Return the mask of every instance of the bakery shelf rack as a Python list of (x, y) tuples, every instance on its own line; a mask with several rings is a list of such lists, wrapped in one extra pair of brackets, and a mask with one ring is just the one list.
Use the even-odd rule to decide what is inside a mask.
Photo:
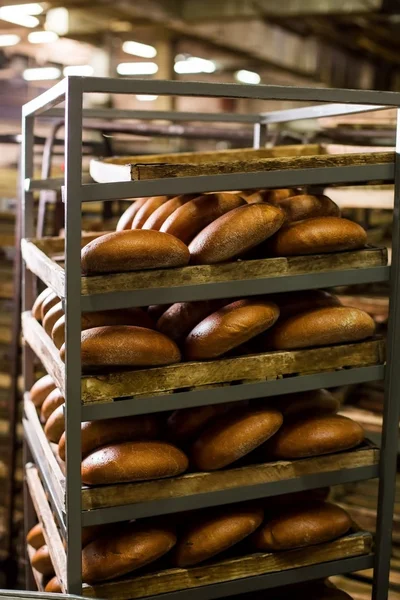
[[(400, 93), (387, 92), (179, 82), (69, 77), (23, 107), (22, 179), (21, 183), (24, 220), (22, 250), (24, 260), (23, 279), (24, 386), (27, 391), (33, 383), (33, 358), (35, 353), (64, 393), (66, 404), (67, 459), (65, 476), (37, 420), (28, 393), (25, 397), (24, 426), (28, 452), (36, 466), (27, 466), (27, 478), (33, 473), (48, 494), (49, 507), (55, 514), (59, 528), (66, 539), (66, 552), (58, 556), (61, 585), (70, 593), (81, 593), (81, 525), (101, 524), (285, 493), (380, 476), (377, 541), (374, 555), (363, 533), (350, 534), (363, 539), (363, 553), (323, 554), (303, 563), (290, 562), (291, 568), (261, 566), (261, 570), (244, 570), (229, 580), (211, 579), (201, 573), (182, 575), (179, 585), (173, 582), (166, 571), (158, 589), (134, 578), (125, 589), (98, 585), (95, 594), (106, 597), (184, 598), (189, 590), (193, 598), (205, 600), (373, 567), (375, 573), (373, 600), (387, 600), (398, 433), (400, 380), (396, 373), (400, 349), (395, 343), (399, 328), (400, 277), (399, 258), (400, 163), (398, 159), (400, 132), (396, 152), (332, 155), (308, 151), (290, 153), (290, 147), (279, 151), (263, 148), (269, 123), (400, 107)], [(327, 256), (247, 262), (211, 267), (190, 267), (163, 272), (124, 274), (108, 277), (81, 277), (80, 263), (82, 203), (156, 195), (258, 188), (367, 184), (371, 182), (394, 184), (393, 254), (390, 268), (384, 250), (371, 248), (361, 251)], [(159, 486), (155, 482), (123, 486), (123, 504), (98, 489), (82, 488), (80, 435), (81, 421), (161, 411), (189, 406), (240, 400), (376, 380), (385, 378), (385, 405), (381, 456), (368, 442), (358, 450), (328, 458), (285, 465), (282, 476), (277, 476), (274, 464), (255, 466), (251, 482), (233, 471), (176, 478)], [(177, 367), (123, 373), (119, 380), (111, 375), (82, 377), (80, 353), (80, 312), (210, 298), (245, 296), (389, 280), (391, 287), (389, 335), (386, 344), (378, 338), (358, 344), (307, 351), (283, 353), (277, 358), (270, 354), (217, 361), (217, 374), (211, 375), (206, 365), (183, 363)], [(180, 163), (179, 155), (148, 159), (92, 163), (91, 178), (82, 174), (82, 119), (105, 117), (113, 119), (154, 119), (252, 123), (254, 127), (254, 149), (243, 150), (219, 160), (217, 153), (197, 161), (195, 153)], [(83, 96), (89, 93), (170, 95), (291, 100), (316, 104), (292, 110), (252, 115), (177, 113), (83, 109)], [(33, 176), (33, 139), (35, 122), (42, 117), (65, 117), (65, 178), (35, 180)], [(28, 312), (33, 304), (36, 276), (60, 295), (66, 312), (66, 363), (61, 363), (52, 341)], [(50, 239), (34, 240), (33, 197), (36, 190), (61, 188), (65, 205), (65, 240)], [(168, 499), (163, 496), (169, 485), (175, 489)], [(83, 594), (94, 595), (87, 585)]]

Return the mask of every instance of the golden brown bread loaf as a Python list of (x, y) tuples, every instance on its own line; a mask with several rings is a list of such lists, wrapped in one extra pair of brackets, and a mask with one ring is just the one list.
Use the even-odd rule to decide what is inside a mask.
[(267, 551), (278, 551), (304, 547), (331, 541), (347, 533), (351, 526), (352, 522), (347, 512), (340, 507), (326, 502), (313, 502), (309, 506), (303, 505), (282, 510), (281, 514), (271, 519), (267, 519), (254, 535), (252, 540), (257, 549)]
[(341, 306), (341, 303), (338, 297), (329, 292), (322, 290), (306, 290), (304, 291), (300, 291), (287, 293), (283, 293), (275, 295), (270, 298), (278, 305), (280, 312), (280, 321), (293, 314), (304, 312), (311, 309), (321, 308), (335, 306)]
[(186, 194), (174, 197), (162, 204), (151, 214), (141, 228), (144, 229), (159, 230), (168, 217), (178, 208), (182, 206), (194, 198), (198, 197), (198, 194)]
[(220, 300), (211, 300), (209, 301), (180, 302), (172, 305), (163, 312), (157, 322), (157, 329), (174, 341), (179, 342), (186, 337), (197, 324), (205, 318), (229, 302)]
[(263, 336), (264, 342), (270, 347), (277, 350), (286, 350), (360, 341), (372, 336), (375, 330), (375, 324), (373, 320), (366, 312), (356, 308), (336, 306), (332, 307), (313, 309), (293, 315), (282, 321), (278, 321), (274, 329)]
[[(91, 328), (110, 325), (129, 325), (138, 326), (151, 329), (155, 329), (155, 324), (149, 315), (142, 308), (131, 308), (129, 309), (122, 309), (98, 311), (86, 313), (82, 313), (81, 322), (81, 327), (82, 331)], [(65, 316), (62, 316), (55, 324), (52, 330), (51, 335), (55, 345), (59, 349), (65, 341)]]
[(191, 440), (201, 432), (208, 423), (231, 408), (232, 403), (225, 404), (209, 405), (176, 410), (170, 415), (167, 421), (168, 432), (171, 439), (181, 444)]
[(208, 426), (192, 446), (191, 456), (194, 464), (199, 470), (208, 471), (220, 469), (238, 460), (265, 442), (278, 431), (282, 424), (283, 420), (282, 414), (277, 410), (272, 408), (243, 408), (237, 410), (233, 410), (226, 415), (220, 417)]
[(47, 545), (43, 545), (35, 552), (31, 560), (32, 567), (40, 573), (45, 576), (50, 576), (54, 575), (54, 570)]
[(175, 210), (173, 214), (169, 216), (160, 229), (161, 232), (165, 232), (173, 235), (188, 244), (199, 232), (213, 221), (229, 211), (238, 207), (247, 204), (241, 196), (228, 193), (214, 193), (200, 196), (186, 203), (182, 206)]
[(51, 442), (58, 444), (61, 437), (65, 430), (64, 404), (56, 409), (50, 416), (47, 421), (45, 425), (45, 434), (48, 440)]
[(45, 375), (37, 381), (35, 383), (32, 387), (30, 391), (30, 398), (33, 403), (38, 410), (41, 407), (43, 403), (48, 396), (56, 387), (52, 379), (49, 375)]
[(81, 256), (82, 271), (86, 274), (111, 273), (184, 266), (188, 264), (190, 256), (187, 246), (172, 235), (150, 230), (129, 230), (109, 233), (101, 236), (90, 242), (82, 249)]
[(281, 209), (268, 204), (250, 204), (232, 210), (215, 220), (202, 230), (192, 241), (189, 246), (191, 264), (210, 264), (222, 262), (239, 257), (275, 234), (284, 223), (285, 215)]
[(98, 485), (125, 482), (158, 479), (177, 476), (188, 469), (188, 459), (182, 451), (171, 444), (159, 441), (130, 441), (102, 447), (88, 455), (82, 462), (82, 481), (88, 485)]
[(288, 418), (311, 415), (331, 414), (336, 413), (340, 406), (338, 401), (329, 390), (323, 389), (314, 390), (279, 396), (275, 398), (273, 404), (283, 415), (285, 419)]
[[(146, 328), (130, 326), (105, 326), (84, 330), (81, 335), (81, 349), (82, 365), (87, 367), (94, 366), (152, 366), (172, 364), (181, 361), (180, 351), (174, 342), (161, 333)], [(65, 362), (65, 343), (60, 350), (60, 358)]]
[(54, 388), (49, 394), (46, 398), (42, 405), (41, 410), (41, 415), (40, 415), (42, 424), (46, 422), (50, 416), (60, 405), (64, 404), (65, 400), (61, 392), (58, 388)]
[(359, 249), (365, 246), (367, 239), (365, 230), (358, 224), (346, 219), (333, 217), (320, 217), (293, 222), (282, 227), (268, 242), (268, 248), (273, 255), (278, 256), (304, 255), (335, 252)]
[(254, 532), (261, 525), (263, 518), (263, 513), (262, 509), (245, 505), (232, 507), (227, 507), (206, 511), (202, 514), (196, 515), (190, 525), (180, 534), (174, 553), (174, 562), (179, 567), (188, 567), (203, 562), (233, 546)]
[(94, 583), (115, 578), (140, 568), (158, 559), (172, 549), (176, 542), (176, 535), (171, 527), (147, 523), (136, 523), (127, 524), (114, 528), (114, 532), (103, 535), (86, 546), (82, 552), (82, 578), (85, 583)]
[(45, 585), (44, 591), (47, 593), (62, 593), (62, 589), (59, 581), (56, 575)]
[(53, 292), (52, 292), (46, 296), (41, 305), (41, 319), (43, 323), (43, 321), (46, 315), (50, 310), (51, 308), (60, 302), (60, 300), (57, 295)]
[(285, 188), (281, 189), (276, 189), (270, 190), (266, 189), (257, 191), (253, 193), (246, 197), (246, 201), (251, 204), (252, 203), (262, 203), (260, 202), (273, 203), (279, 200), (294, 196), (296, 194), (296, 190), (293, 188)]
[(343, 451), (357, 446), (364, 440), (364, 431), (360, 424), (346, 417), (339, 415), (320, 415), (294, 419), (286, 422), (276, 434), (263, 448), (265, 456), (269, 459), (295, 459), (328, 454)]
[(157, 208), (158, 208), (163, 204), (168, 201), (169, 197), (167, 196), (155, 196), (147, 199), (147, 201), (140, 207), (135, 216), (132, 222), (131, 228), (135, 230), (136, 229), (141, 229), (147, 220)]
[[(150, 415), (138, 415), (138, 416), (108, 419), (86, 422), (82, 422), (81, 429), (81, 437), (82, 455), (83, 457), (102, 446), (125, 441), (138, 440), (156, 439), (160, 431), (160, 423), (156, 416)], [(59, 441), (58, 451), (61, 459), (65, 462), (65, 433), (63, 433)]]
[(117, 224), (116, 231), (119, 231), (131, 229), (133, 220), (139, 210), (148, 199), (147, 197), (143, 198), (140, 198), (133, 202), (132, 202), (131, 206), (127, 208), (121, 216)]
[(42, 524), (38, 523), (33, 527), (31, 528), (27, 535), (26, 540), (28, 544), (36, 550), (45, 545), (46, 544), (43, 533)]
[(53, 293), (51, 289), (50, 288), (46, 288), (38, 295), (32, 307), (32, 311), (31, 311), (34, 318), (38, 320), (41, 320), (41, 311), (42, 305), (45, 299), (52, 293)]
[(190, 332), (185, 341), (185, 355), (188, 360), (203, 360), (218, 357), (248, 341), (253, 337), (265, 331), (275, 323), (279, 315), (279, 309), (273, 302), (254, 299), (244, 299), (229, 304), (210, 315), (203, 320)]
[(285, 198), (276, 198), (268, 201), (272, 204), (282, 209), (286, 216), (286, 221), (291, 222), (312, 218), (330, 216), (340, 217), (340, 210), (336, 203), (328, 197), (324, 195), (314, 195), (302, 194)]
[(43, 327), (48, 335), (51, 336), (52, 329), (57, 321), (64, 315), (64, 311), (62, 307), (62, 303), (58, 302), (48, 311), (43, 320)]

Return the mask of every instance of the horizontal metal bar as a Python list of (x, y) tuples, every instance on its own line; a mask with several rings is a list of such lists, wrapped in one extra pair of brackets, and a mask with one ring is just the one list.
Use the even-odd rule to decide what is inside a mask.
[(383, 380), (385, 368), (382, 364), (373, 366), (345, 369), (338, 371), (291, 377), (275, 380), (221, 387), (210, 388), (206, 390), (173, 393), (168, 395), (125, 399), (113, 402), (87, 404), (82, 406), (82, 421), (87, 421), (161, 412), (168, 410), (238, 401), (263, 397), (268, 397), (323, 388), (327, 388)]
[(66, 79), (64, 79), (59, 82), (26, 104), (22, 108), (22, 113), (23, 117), (31, 115), (38, 115), (44, 112), (48, 109), (63, 101), (65, 99), (66, 87)]
[(373, 181), (394, 181), (394, 162), (384, 164), (366, 165), (271, 171), (188, 177), (181, 177), (142, 181), (132, 181), (83, 185), (81, 196), (83, 202), (92, 201), (114, 200), (118, 199), (160, 195), (176, 195), (188, 193), (198, 193), (258, 188), (276, 188), (305, 185), (338, 184), (359, 183)]
[(219, 506), (302, 491), (376, 478), (379, 474), (379, 465), (371, 465), (352, 469), (345, 469), (323, 473), (318, 472), (291, 479), (223, 490), (212, 492), (194, 494), (189, 496), (163, 499), (158, 501), (153, 501), (86, 511), (82, 512), (82, 526), (99, 525), (133, 519), (143, 518), (215, 506)]
[[(64, 177), (59, 178), (35, 179), (27, 178), (24, 183), (25, 187), (25, 191), (29, 192), (37, 190), (54, 190), (59, 191), (65, 183)], [(82, 181), (85, 185), (85, 183), (90, 183), (94, 182), (89, 173), (84, 173), (82, 177)]]
[(303, 275), (288, 275), (271, 278), (264, 278), (241, 281), (232, 281), (181, 286), (108, 293), (88, 296), (82, 296), (82, 311), (87, 312), (110, 309), (127, 308), (137, 306), (148, 306), (152, 304), (165, 304), (178, 302), (222, 298), (233, 298), (242, 295), (247, 296), (332, 287), (343, 285), (363, 284), (375, 282), (385, 282), (389, 280), (390, 270), (388, 266), (376, 267), (302, 274)]
[(332, 104), (325, 104), (321, 105), (317, 105), (269, 112), (261, 113), (261, 124), (281, 123), (304, 119), (310, 119), (362, 113), (387, 109), (387, 106), (377, 105), (376, 106), (364, 105)]
[(83, 93), (151, 94), (208, 97), (219, 97), (248, 98), (266, 100), (285, 100), (315, 102), (344, 103), (395, 106), (400, 106), (400, 93), (364, 90), (324, 88), (303, 88), (292, 86), (262, 85), (251, 85), (219, 83), (153, 80), (82, 77)]
[[(106, 108), (107, 109), (83, 109), (83, 118), (116, 119), (164, 120), (179, 121), (219, 122), (240, 123), (258, 123), (260, 119), (259, 114), (220, 113), (206, 112), (203, 113), (154, 110), (134, 110)], [(64, 117), (65, 113), (64, 108), (51, 108), (43, 116), (47, 117)]]

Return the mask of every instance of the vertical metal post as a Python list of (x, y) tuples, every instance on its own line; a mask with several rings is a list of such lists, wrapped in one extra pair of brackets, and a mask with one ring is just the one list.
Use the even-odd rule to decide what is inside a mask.
[(372, 600), (387, 600), (388, 592), (391, 552), (394, 503), (395, 497), (400, 409), (400, 378), (397, 373), (400, 362), (400, 346), (399, 342), (400, 322), (400, 109), (397, 113), (396, 149), (395, 166), (395, 186), (392, 237), (392, 254), (389, 316), (387, 338), (387, 363), (385, 373), (385, 392), (382, 437), (380, 467), (376, 545), (376, 554)]
[(83, 95), (81, 77), (71, 77), (67, 79), (66, 102), (65, 157), (65, 225), (66, 229), (65, 268), (65, 304), (66, 326), (65, 392), (66, 450), (66, 522), (67, 542), (67, 590), (69, 594), (81, 594), (82, 589), (81, 576), (81, 446), (81, 271), (80, 263), (81, 258), (81, 198), (80, 194), (82, 185), (82, 109)]
[(267, 124), (255, 123), (253, 130), (253, 149), (259, 149), (265, 147), (267, 140)]

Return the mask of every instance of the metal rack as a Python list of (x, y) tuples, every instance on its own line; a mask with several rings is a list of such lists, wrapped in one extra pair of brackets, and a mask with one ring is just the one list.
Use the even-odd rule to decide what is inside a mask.
[[(191, 596), (204, 600), (375, 567), (373, 600), (387, 600), (391, 534), (397, 454), (400, 382), (395, 370), (400, 357), (400, 348), (395, 342), (399, 326), (400, 277), (399, 256), (400, 164), (398, 160), (378, 164), (309, 168), (223, 175), (196, 176), (144, 181), (126, 181), (102, 184), (82, 182), (82, 118), (99, 118), (99, 110), (82, 109), (83, 95), (87, 93), (146, 94), (293, 100), (328, 103), (294, 110), (245, 116), (162, 113), (165, 119), (207, 120), (251, 122), (254, 126), (254, 147), (263, 146), (267, 123), (383, 109), (389, 106), (400, 107), (400, 94), (389, 92), (295, 88), (290, 87), (69, 77), (26, 105), (23, 110), (22, 186), (23, 206), (23, 238), (33, 237), (33, 191), (40, 189), (54, 189), (63, 184), (66, 229), (65, 252), (65, 280), (54, 278), (50, 272), (44, 279), (63, 299), (66, 317), (66, 358), (63, 386), (66, 403), (66, 437), (75, 441), (67, 446), (67, 457), (64, 501), (62, 485), (55, 485), (46, 449), (27, 427), (26, 438), (50, 498), (51, 505), (67, 538), (66, 581), (68, 593), (81, 593), (81, 525), (105, 523), (157, 514), (238, 501), (380, 476), (377, 541), (375, 554), (331, 561), (277, 573), (266, 574), (190, 589)], [(391, 267), (381, 266), (342, 269), (330, 272), (292, 274), (284, 277), (270, 276), (240, 281), (216, 282), (101, 294), (82, 293), (80, 266), (81, 231), (81, 202), (212, 191), (368, 182), (374, 180), (395, 181), (395, 208), (393, 218), (393, 255)], [(387, 365), (378, 364), (271, 381), (264, 381), (202, 391), (173, 393), (165, 397), (150, 396), (139, 402), (133, 398), (119, 402), (81, 404), (80, 312), (159, 303), (265, 293), (390, 280), (391, 286), (390, 320), (387, 348)], [(380, 464), (343, 471), (333, 469), (323, 474), (314, 473), (288, 480), (198, 494), (189, 499), (177, 498), (150, 506), (135, 503), (106, 509), (82, 510), (80, 433), (81, 421), (168, 410), (187, 406), (254, 398), (379, 379), (386, 379), (383, 439)], [(35, 119), (44, 116), (66, 116), (65, 180), (33, 180), (33, 140)], [(29, 311), (34, 299), (34, 268), (25, 254), (23, 311)], [(24, 347), (24, 378), (26, 391), (33, 385), (33, 353), (29, 346)], [(133, 112), (109, 110), (107, 114), (112, 118), (132, 118)], [(168, 600), (183, 598), (186, 590), (163, 594)], [(51, 365), (54, 358), (51, 348), (44, 348), (42, 357)], [(55, 105), (65, 100), (65, 109), (53, 109)], [(400, 150), (400, 128), (397, 134), (397, 154)]]

